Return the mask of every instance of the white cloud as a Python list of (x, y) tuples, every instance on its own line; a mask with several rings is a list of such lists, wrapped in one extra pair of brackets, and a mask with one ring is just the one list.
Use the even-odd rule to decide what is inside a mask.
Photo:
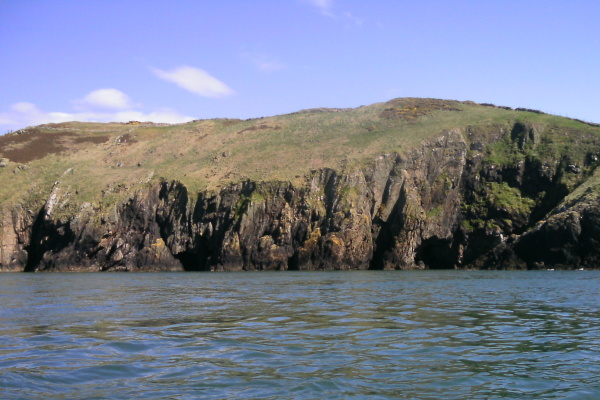
[(184, 115), (172, 109), (162, 109), (148, 113), (132, 109), (128, 110), (108, 111), (86, 111), (70, 113), (68, 112), (47, 112), (39, 109), (35, 104), (26, 102), (11, 104), (8, 111), (4, 112), (0, 112), (0, 127), (3, 131), (19, 129), (29, 126), (50, 123), (54, 123), (74, 121), (95, 122), (126, 122), (131, 120), (144, 121), (150, 121), (160, 123), (181, 123), (190, 121), (196, 118)]
[(148, 121), (166, 123), (179, 123), (188, 122), (195, 119), (194, 117), (183, 115), (174, 110), (167, 108), (149, 113), (145, 113), (138, 111), (134, 111), (134, 110), (119, 112), (111, 116), (111, 121), (118, 122), (125, 122), (133, 120), (140, 121)]
[(110, 88), (106, 88), (93, 91), (87, 94), (83, 99), (77, 100), (74, 102), (77, 107), (83, 109), (95, 109), (118, 110), (123, 110), (132, 108), (134, 106), (128, 96), (124, 93), (116, 89)]
[(0, 125), (12, 128), (21, 127), (29, 125), (43, 123), (39, 121), (44, 120), (44, 113), (39, 110), (33, 103), (25, 102), (18, 102), (20, 103), (15, 103), (10, 106), (8, 111), (0, 113)]
[(332, 0), (304, 0), (308, 3), (311, 4), (315, 7), (323, 14), (328, 16), (332, 16), (331, 11), (332, 10), (334, 1)]
[(13, 111), (21, 113), (26, 113), (33, 112), (36, 110), (36, 106), (32, 103), (24, 102), (20, 102), (14, 104), (10, 107)]
[(166, 81), (174, 83), (184, 89), (201, 96), (217, 98), (233, 94), (235, 92), (225, 84), (205, 71), (197, 68), (186, 66), (182, 66), (169, 71), (165, 71), (151, 67), (151, 71), (158, 77)]
[(252, 64), (261, 71), (269, 73), (284, 69), (287, 67), (283, 64), (271, 57), (256, 53), (245, 53), (241, 55), (245, 60)]

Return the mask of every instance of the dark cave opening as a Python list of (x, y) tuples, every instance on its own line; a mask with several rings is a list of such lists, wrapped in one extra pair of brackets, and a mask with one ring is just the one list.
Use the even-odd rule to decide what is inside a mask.
[(424, 240), (418, 248), (416, 253), (415, 262), (417, 264), (421, 262), (429, 269), (454, 269), (458, 258), (458, 250), (451, 239), (441, 239), (434, 236), (434, 237)]
[(373, 223), (379, 225), (379, 233), (375, 239), (373, 256), (369, 268), (371, 270), (383, 270), (385, 266), (386, 253), (393, 247), (394, 241), (393, 236), (390, 229), (388, 225), (377, 219)]
[(186, 252), (188, 251), (179, 253), (173, 255), (181, 264), (185, 271), (210, 271), (210, 265), (208, 261), (208, 257), (192, 252)]

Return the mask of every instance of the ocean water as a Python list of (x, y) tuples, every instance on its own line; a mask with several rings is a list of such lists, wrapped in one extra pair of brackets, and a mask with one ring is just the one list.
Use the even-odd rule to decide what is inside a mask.
[(212, 399), (600, 399), (600, 271), (475, 271), (370, 271), (354, 272), (31, 274), (0, 274), (0, 399), (125, 399), (129, 398)]

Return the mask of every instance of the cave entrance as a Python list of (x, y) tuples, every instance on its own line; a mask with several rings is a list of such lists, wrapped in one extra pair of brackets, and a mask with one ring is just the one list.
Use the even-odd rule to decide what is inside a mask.
[(173, 255), (181, 264), (185, 271), (210, 271), (210, 267), (209, 258), (206, 254), (199, 254), (192, 252), (181, 252)]
[(415, 263), (423, 262), (429, 269), (454, 269), (455, 264), (457, 264), (458, 252), (451, 239), (440, 239), (434, 236), (434, 237), (424, 240), (417, 250), (417, 253), (415, 259)]

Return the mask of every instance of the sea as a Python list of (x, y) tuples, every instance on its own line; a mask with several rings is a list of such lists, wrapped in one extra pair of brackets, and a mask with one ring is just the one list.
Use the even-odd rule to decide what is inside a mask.
[(76, 273), (0, 274), (0, 399), (478, 399), (600, 399), (600, 271), (422, 271), (151, 273)]

